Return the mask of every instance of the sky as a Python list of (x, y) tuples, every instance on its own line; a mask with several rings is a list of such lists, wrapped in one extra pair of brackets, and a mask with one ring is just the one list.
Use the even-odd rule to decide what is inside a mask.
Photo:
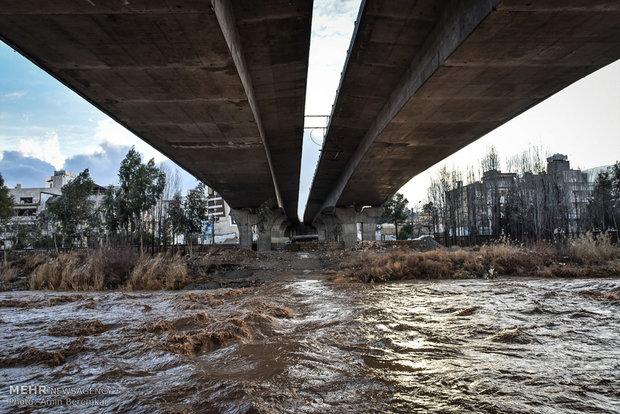
[[(118, 167), (129, 149), (133, 146), (142, 154), (144, 160), (154, 158), (155, 162), (167, 164), (170, 169), (179, 167), (149, 145), (141, 140), (15, 51), (0, 41), (0, 171), (9, 187), (19, 183), (26, 187), (43, 187), (45, 179), (55, 170), (64, 169), (76, 173), (88, 168), (97, 183), (103, 185), (116, 184)], [(198, 182), (190, 175), (179, 168), (184, 189), (192, 188)]]
[[(158, 162), (174, 167), (172, 162), (6, 45), (0, 42), (0, 172), (10, 187), (20, 182), (23, 186), (41, 186), (54, 170), (63, 168), (76, 173), (88, 167), (97, 184), (116, 184), (118, 165), (130, 147), (135, 146), (145, 159), (153, 158)], [(451, 168), (464, 169), (482, 157), (490, 145), (494, 146), (504, 160), (534, 145), (542, 147), (549, 154), (559, 152), (568, 155), (573, 167), (588, 168), (611, 164), (620, 158), (620, 60), (581, 80), (495, 130), (412, 179), (401, 190), (413, 205), (424, 200), (431, 178), (443, 164)], [(305, 115), (330, 115), (361, 0), (315, 0), (314, 7)], [(322, 143), (323, 129), (305, 129), (299, 201), (299, 216), (303, 217), (303, 212)], [(183, 189), (189, 189), (197, 183), (192, 176), (181, 170)], [(326, 118), (307, 118), (306, 127), (325, 126)]]

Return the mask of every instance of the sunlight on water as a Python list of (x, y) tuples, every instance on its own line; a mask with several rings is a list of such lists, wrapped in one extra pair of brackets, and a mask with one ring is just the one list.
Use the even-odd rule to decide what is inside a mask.
[[(111, 392), (101, 397), (102, 406), (82, 406), (79, 412), (121, 411), (146, 412), (326, 412), (546, 412), (618, 412), (620, 320), (618, 316), (619, 280), (540, 280), (506, 279), (491, 281), (416, 282), (384, 285), (333, 284), (315, 279), (245, 289), (186, 292), (72, 294), (20, 292), (0, 293), (0, 382), (9, 385), (44, 384), (57, 387), (107, 387)], [(0, 400), (0, 407), (8, 411), (10, 395), (4, 390)], [(65, 412), (62, 406), (45, 408), (51, 412)]]

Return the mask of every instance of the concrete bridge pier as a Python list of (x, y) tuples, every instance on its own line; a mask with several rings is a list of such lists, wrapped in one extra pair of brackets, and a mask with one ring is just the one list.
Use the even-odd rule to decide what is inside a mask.
[(271, 235), (272, 243), (280, 244), (284, 244), (290, 240), (290, 235), (287, 231), (289, 230), (289, 221), (284, 218), (281, 220), (276, 220), (272, 226)]
[(368, 207), (363, 209), (359, 217), (362, 224), (362, 240), (367, 241), (376, 241), (376, 227), (384, 211), (383, 207)]
[[(278, 233), (278, 227), (285, 226), (286, 216), (282, 210), (277, 209), (275, 210), (269, 210), (263, 213), (257, 214), (257, 228), (258, 232), (257, 247), (257, 251), (270, 251), (272, 248), (272, 232), (277, 233)], [(277, 230), (274, 232), (274, 228)]]
[(326, 241), (326, 227), (324, 223), (318, 220), (314, 222), (314, 228), (315, 226), (317, 232), (318, 240), (322, 242)]
[(333, 214), (323, 212), (319, 217), (315, 223), (315, 227), (317, 228), (318, 237), (319, 241), (339, 241), (341, 234), (341, 223), (339, 219)]
[(340, 236), (341, 239), (344, 243), (345, 247), (354, 247), (357, 242), (357, 231), (358, 213), (353, 207), (337, 208), (334, 209), (334, 213), (336, 217), (340, 222), (341, 229)]
[(241, 209), (231, 209), (230, 214), (235, 221), (237, 225), (239, 233), (239, 244), (242, 249), (252, 249), (253, 237), (253, 226), (257, 224), (258, 220), (258, 216), (249, 210)]

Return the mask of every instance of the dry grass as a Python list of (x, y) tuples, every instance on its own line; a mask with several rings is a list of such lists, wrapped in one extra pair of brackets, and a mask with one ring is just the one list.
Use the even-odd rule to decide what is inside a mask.
[(175, 290), (181, 289), (190, 283), (187, 266), (185, 260), (178, 254), (172, 255), (142, 256), (138, 261), (126, 283), (126, 288), (130, 290), (160, 290), (162, 289)]
[(600, 235), (595, 237), (590, 233), (586, 233), (580, 237), (570, 240), (567, 246), (561, 252), (572, 261), (582, 264), (601, 264), (620, 257), (620, 249), (612, 244), (610, 238), (606, 235)]
[(137, 256), (129, 250), (104, 248), (86, 252), (73, 252), (61, 253), (57, 257), (38, 266), (33, 272), (30, 279), (30, 289), (47, 290), (68, 290), (79, 291), (113, 289), (119, 286), (126, 280), (135, 264)]
[(1, 281), (8, 284), (13, 282), (17, 279), (19, 272), (17, 268), (11, 264), (7, 264), (0, 267), (0, 281)]
[(580, 238), (570, 243), (568, 248), (557, 250), (549, 245), (543, 244), (527, 248), (506, 243), (484, 246), (477, 249), (444, 249), (425, 252), (402, 250), (387, 252), (363, 252), (353, 256), (343, 264), (344, 276), (354, 277), (365, 282), (381, 282), (406, 279), (425, 279), (491, 277), (502, 275), (557, 277), (600, 277), (617, 275), (620, 271), (620, 265), (616, 258), (620, 256), (620, 250), (608, 242), (595, 240), (591, 238)]
[(50, 256), (46, 254), (42, 253), (35, 253), (33, 254), (29, 254), (25, 255), (22, 259), (18, 261), (18, 267), (25, 273), (23, 274), (28, 274), (35, 270), (36, 268), (50, 260)]
[[(13, 288), (18, 287), (23, 288), (23, 285), (27, 283), (27, 276), (31, 274), (36, 268), (50, 259), (49, 256), (42, 253), (30, 253), (26, 254), (22, 254), (4, 265), (0, 264), (0, 282), (7, 287), (11, 284)], [(23, 283), (15, 283), (21, 278)]]
[(33, 272), (30, 278), (30, 289), (80, 291), (101, 290), (112, 289), (122, 287), (132, 290), (146, 290), (179, 289), (187, 285), (190, 281), (185, 260), (178, 254), (174, 255), (138, 256), (129, 249), (111, 249), (106, 248), (85, 252), (69, 252), (60, 254), (55, 258), (39, 265)]

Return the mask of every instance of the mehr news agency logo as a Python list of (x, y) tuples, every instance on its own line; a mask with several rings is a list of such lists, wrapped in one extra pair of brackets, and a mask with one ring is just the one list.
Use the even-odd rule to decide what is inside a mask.
[(113, 394), (113, 389), (108, 386), (100, 386), (92, 387), (88, 386), (80, 387), (57, 387), (46, 385), (10, 385), (8, 391), (9, 398), (4, 401), (10, 406), (40, 407), (47, 406), (102, 406), (106, 405), (105, 397)]

